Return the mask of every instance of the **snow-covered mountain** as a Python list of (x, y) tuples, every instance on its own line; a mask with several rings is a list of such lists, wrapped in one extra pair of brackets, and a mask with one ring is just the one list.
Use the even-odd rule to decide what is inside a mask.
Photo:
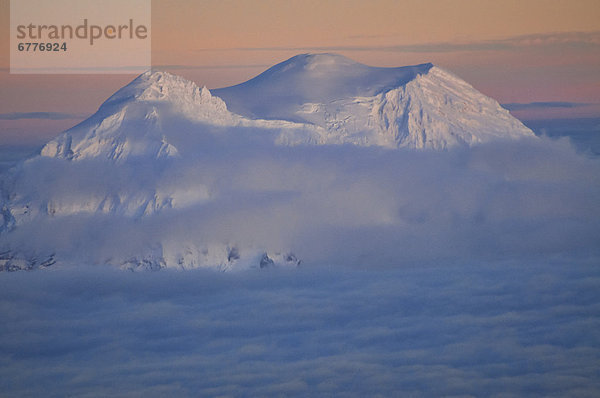
[[(280, 197), (288, 197), (299, 188), (284, 181), (285, 189), (271, 182), (264, 188), (245, 186), (252, 176), (234, 177), (212, 170), (211, 158), (237, 159), (230, 152), (271, 154), (276, 147), (350, 144), (391, 148), (446, 149), (504, 139), (530, 138), (534, 134), (491, 99), (483, 95), (462, 80), (430, 64), (396, 68), (376, 68), (360, 64), (338, 55), (319, 54), (296, 56), (237, 86), (210, 91), (185, 79), (165, 72), (151, 71), (142, 74), (103, 103), (94, 115), (45, 144), (40, 155), (26, 161), (3, 176), (1, 181), (0, 270), (43, 268), (72, 255), (74, 261), (112, 263), (129, 269), (170, 267), (189, 268), (212, 266), (223, 270), (274, 265), (296, 265), (300, 262), (290, 247), (281, 247), (255, 238), (242, 243), (232, 235), (174, 238), (170, 231), (179, 220), (194, 229), (195, 222), (235, 225), (236, 206), (255, 201), (257, 208)], [(112, 242), (105, 237), (128, 228), (134, 243)], [(32, 234), (50, 236), (44, 247), (27, 238)], [(55, 253), (50, 242), (59, 237), (63, 250)], [(283, 216), (277, 214), (258, 217), (257, 225), (272, 217), (277, 220)], [(126, 246), (113, 255), (105, 246)], [(210, 214), (225, 214), (228, 220), (210, 219)], [(218, 207), (233, 200), (236, 204), (225, 210)], [(256, 167), (258, 155), (252, 158), (251, 167)], [(376, 220), (389, 220), (388, 216), (378, 216)], [(64, 243), (74, 238), (78, 244)], [(265, 197), (256, 200), (257, 191)], [(99, 240), (106, 240), (101, 251)], [(130, 220), (125, 229), (121, 223)]]
[(48, 143), (42, 150), (42, 156), (74, 159), (90, 157), (108, 158), (119, 161), (128, 156), (152, 156), (156, 158), (178, 156), (178, 149), (172, 142), (180, 124), (199, 124), (198, 130), (206, 130), (210, 127), (244, 127), (264, 130), (273, 143), (287, 145), (312, 144), (348, 144), (371, 146), (444, 149), (459, 145), (472, 145), (493, 140), (533, 136), (532, 132), (494, 100), (481, 94), (464, 81), (431, 64), (394, 68), (383, 68), (366, 66), (339, 55), (329, 54), (304, 54), (292, 58), (269, 69), (253, 79), (239, 85), (210, 91), (178, 76), (158, 71), (144, 73), (109, 98), (93, 116)]
[[(236, 86), (214, 90), (214, 94), (225, 100), (230, 110), (246, 117), (268, 119), (283, 119), (322, 127), (327, 133), (317, 138), (318, 143), (325, 144), (348, 143), (358, 145), (375, 145), (393, 148), (398, 147), (443, 149), (459, 145), (472, 145), (497, 139), (533, 136), (532, 132), (494, 100), (480, 93), (467, 83), (448, 72), (431, 64), (394, 68), (369, 67), (337, 54), (302, 54), (274, 66), (255, 78)], [(287, 143), (299, 144), (309, 142), (307, 136), (289, 135)]]
[(149, 157), (157, 159), (178, 156), (178, 149), (170, 142), (179, 138), (181, 146), (186, 146), (189, 137), (182, 137), (179, 131), (183, 128), (195, 130), (200, 133), (210, 131), (214, 132), (214, 128), (250, 127), (263, 129), (267, 132), (286, 130), (315, 130), (315, 127), (284, 121), (251, 120), (229, 112), (225, 103), (219, 98), (211, 95), (209, 90), (181, 77), (160, 71), (148, 71), (118, 91), (102, 104), (96, 113), (81, 123), (65, 132), (44, 146), (41, 152), (42, 156), (70, 159), (98, 158), (122, 161), (129, 157)]

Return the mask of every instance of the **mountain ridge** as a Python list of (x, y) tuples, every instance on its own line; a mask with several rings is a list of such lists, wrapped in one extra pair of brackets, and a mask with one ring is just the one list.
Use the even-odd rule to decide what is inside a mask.
[[(1, 182), (0, 271), (50, 266), (69, 255), (70, 239), (77, 240), (78, 256), (94, 263), (110, 263), (131, 270), (144, 269), (214, 267), (221, 270), (297, 265), (301, 262), (288, 243), (281, 243), (277, 228), (289, 232), (301, 218), (290, 209), (303, 208), (305, 201), (319, 209), (323, 200), (319, 189), (306, 197), (296, 183), (313, 190), (312, 180), (301, 177), (304, 169), (319, 182), (321, 170), (313, 176), (312, 165), (289, 161), (291, 177), (263, 181), (263, 174), (270, 177), (283, 157), (294, 152), (277, 148), (299, 146), (305, 148), (326, 145), (346, 153), (346, 146), (382, 148), (404, 155), (399, 149), (448, 150), (457, 147), (470, 147), (487, 142), (533, 137), (533, 133), (492, 100), (449, 72), (430, 64), (396, 68), (377, 68), (363, 65), (338, 55), (301, 54), (279, 64), (246, 83), (212, 91), (186, 79), (163, 71), (147, 71), (109, 97), (94, 115), (48, 142), (39, 153), (5, 175)], [(390, 225), (399, 213), (368, 206), (370, 195), (387, 191), (377, 185), (365, 192), (353, 182), (346, 182), (364, 199), (356, 212), (347, 190), (337, 191), (339, 183), (325, 173), (321, 184), (331, 190), (335, 203), (318, 218), (332, 218), (343, 225)], [(28, 232), (38, 234), (39, 225), (51, 230), (46, 237), (66, 240), (62, 252), (51, 246), (45, 251), (28, 241), (31, 250), (20, 247)], [(125, 244), (96, 232), (96, 228), (119, 236), (125, 230), (136, 245), (121, 248), (119, 255), (101, 256), (103, 245), (111, 248)], [(179, 228), (173, 218), (193, 231), (202, 231), (198, 239), (183, 232), (179, 240), (171, 237), (171, 230)], [(54, 230), (77, 230), (79, 224), (86, 225), (85, 233), (54, 237)], [(228, 226), (222, 235), (207, 234), (197, 223), (203, 222), (215, 229)], [(227, 228), (251, 231), (241, 239)], [(247, 110), (236, 108), (241, 99), (250, 99)], [(263, 214), (263, 207), (272, 202), (272, 214)], [(8, 235), (18, 243), (14, 248), (5, 243)], [(352, 220), (334, 218), (338, 214), (352, 214)], [(262, 106), (270, 112), (258, 115)], [(250, 208), (251, 216), (239, 210)], [(238, 217), (252, 221), (239, 223)]]
[[(383, 68), (364, 65), (337, 54), (301, 54), (272, 67), (256, 77), (238, 85), (214, 90), (214, 94), (224, 99), (232, 111), (250, 118), (282, 119), (311, 124), (324, 128), (327, 132), (321, 143), (332, 144), (347, 143), (359, 145), (377, 145), (391, 148), (404, 147), (419, 149), (444, 149), (459, 145), (472, 145), (496, 139), (533, 136), (533, 132), (515, 118), (497, 102), (482, 94), (458, 77), (430, 63), (396, 68)], [(294, 137), (293, 142), (302, 143), (301, 137)], [(485, 119), (480, 116), (481, 111), (485, 113)]]
[(274, 66), (247, 82), (211, 91), (181, 77), (162, 71), (147, 71), (107, 99), (91, 117), (48, 143), (42, 150), (42, 156), (70, 158), (98, 156), (119, 160), (128, 156), (150, 155), (156, 158), (178, 156), (179, 150), (169, 139), (171, 127), (167, 124), (175, 118), (204, 125), (199, 128), (206, 130), (207, 126), (246, 127), (266, 130), (276, 145), (329, 145), (350, 144), (362, 146), (405, 147), (419, 149), (447, 149), (458, 145), (467, 146), (499, 139), (516, 139), (534, 134), (495, 101), (480, 93), (466, 82), (430, 63), (396, 68), (384, 68), (367, 66), (335, 54), (301, 54)]

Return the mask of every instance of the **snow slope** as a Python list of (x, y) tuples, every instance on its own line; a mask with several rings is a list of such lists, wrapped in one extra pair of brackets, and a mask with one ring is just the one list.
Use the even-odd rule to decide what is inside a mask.
[(176, 118), (198, 122), (208, 122), (214, 125), (235, 125), (240, 119), (228, 111), (224, 102), (210, 94), (209, 90), (183, 78), (159, 71), (148, 71), (138, 77), (129, 84), (118, 91), (102, 104), (96, 113), (89, 118), (48, 143), (41, 151), (42, 156), (63, 158), (76, 160), (86, 158), (105, 158), (117, 161), (123, 160), (129, 156), (161, 158), (177, 156), (179, 151), (167, 141), (170, 128), (164, 125), (165, 120)]
[[(214, 96), (204, 87), (165, 72), (146, 72), (110, 97), (93, 116), (48, 143), (41, 152), (42, 156), (76, 159), (96, 157), (121, 161), (129, 156), (173, 157), (178, 155), (178, 148), (172, 143), (180, 123), (198, 124), (196, 130), (207, 131), (207, 126), (232, 127), (245, 127), (264, 130), (259, 139), (267, 138), (272, 142), (285, 145), (312, 144), (352, 144), (362, 146), (402, 147), (443, 149), (459, 145), (469, 146), (497, 139), (526, 137), (534, 134), (492, 99), (485, 96), (457, 77), (430, 64), (396, 68), (376, 68), (357, 63), (339, 55), (325, 54), (305, 55), (294, 57), (271, 68), (255, 78), (236, 86), (214, 90)], [(181, 145), (187, 146), (185, 136)]]
[(119, 90), (100, 106), (97, 112), (89, 118), (47, 143), (41, 151), (42, 156), (75, 160), (87, 158), (108, 159), (117, 162), (124, 162), (128, 157), (160, 159), (179, 156), (179, 148), (173, 144), (176, 140), (181, 148), (189, 147), (191, 141), (202, 135), (209, 135), (237, 128), (254, 132), (252, 139), (278, 143), (286, 133), (310, 137), (322, 135), (322, 129), (318, 126), (281, 120), (253, 120), (229, 112), (225, 103), (219, 98), (212, 95), (209, 90), (181, 77), (160, 71), (148, 71), (135, 79), (129, 84)]
[[(472, 145), (497, 139), (533, 136), (532, 132), (493, 99), (487, 97), (459, 78), (431, 64), (394, 68), (369, 67), (336, 54), (302, 54), (276, 65), (255, 78), (236, 86), (215, 90), (214, 94), (224, 99), (232, 111), (248, 117), (267, 119), (282, 119), (320, 126), (328, 132), (317, 140), (323, 144), (348, 143), (358, 145), (442, 149), (460, 145)], [(289, 135), (286, 142), (296, 144), (307, 143), (307, 137)]]

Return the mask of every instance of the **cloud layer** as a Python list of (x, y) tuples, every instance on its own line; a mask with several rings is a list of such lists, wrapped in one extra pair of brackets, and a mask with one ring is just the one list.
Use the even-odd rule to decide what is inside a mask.
[[(558, 51), (563, 50), (593, 51), (600, 47), (600, 30), (591, 32), (556, 32), (514, 36), (501, 39), (458, 42), (440, 42), (381, 46), (373, 45), (368, 46), (364, 45), (321, 46), (299, 47), (272, 46), (268, 47), (249, 47), (200, 49), (195, 51), (284, 51), (335, 52), (339, 51), (394, 52), (417, 53), (442, 53), (471, 51), (475, 52), (486, 51), (519, 51), (536, 49)], [(371, 37), (351, 36), (350, 39), (373, 38)]]
[[(210, 248), (217, 244), (235, 246), (244, 253), (246, 249), (293, 252), (306, 263), (361, 264), (368, 258), (370, 266), (391, 264), (400, 261), (421, 261), (514, 258), (561, 253), (598, 252), (597, 237), (600, 232), (600, 165), (598, 160), (577, 154), (566, 140), (532, 139), (440, 152), (391, 151), (372, 148), (340, 147), (263, 147), (241, 138), (235, 142), (224, 130), (212, 136), (199, 135), (192, 140), (185, 129), (187, 148), (178, 144), (182, 158), (174, 161), (143, 161), (118, 164), (95, 160), (72, 162), (58, 159), (36, 158), (17, 171), (13, 186), (7, 183), (7, 190), (31, 201), (27, 212), (56, 210), (56, 217), (32, 218), (1, 239), (5, 248), (42, 254), (56, 253), (61, 262), (108, 263), (119, 264), (127, 258), (155, 252), (157, 246), (177, 257), (189, 247)], [(171, 198), (174, 208), (166, 208), (141, 218), (147, 198)], [(115, 211), (96, 212), (104, 198), (118, 197), (121, 203)]]
[(512, 103), (502, 104), (503, 107), (509, 110), (514, 111), (532, 109), (540, 109), (567, 108), (571, 108), (582, 107), (591, 105), (586, 103), (570, 102), (550, 101), (552, 102), (541, 102), (519, 103)]
[[(598, 238), (600, 225), (600, 165), (597, 158), (578, 154), (567, 141), (542, 138), (437, 152), (394, 151), (351, 147), (266, 147), (238, 131), (233, 141), (226, 130), (190, 137), (183, 125), (178, 131), (189, 145), (178, 145), (182, 159), (118, 164), (95, 160), (76, 162), (45, 158), (32, 159), (17, 171), (13, 191), (30, 198), (42, 193), (49, 201), (72, 200), (80, 204), (100, 193), (173, 192), (183, 186), (191, 192), (208, 192), (207, 199), (140, 218), (90, 212), (33, 220), (3, 238), (3, 243), (40, 252), (56, 252), (59, 264), (43, 271), (0, 274), (0, 392), (17, 396), (141, 396), (398, 396), (597, 396), (600, 390), (597, 366), (600, 356), (600, 279)], [(178, 243), (234, 242), (243, 251), (246, 247), (289, 248), (305, 261), (295, 270), (268, 269), (225, 274), (207, 270), (128, 273), (97, 264), (151, 249), (156, 242)]]
[(514, 262), (449, 264), (443, 262), (428, 266), (399, 263), (395, 269), (372, 271), (340, 267), (310, 267), (289, 271), (266, 271), (223, 274), (200, 270), (184, 272), (126, 273), (95, 267), (0, 275), (0, 348), (1, 392), (11, 396), (142, 396), (398, 396), (596, 396), (600, 391), (597, 365), (600, 358), (600, 274), (596, 261), (579, 258)]

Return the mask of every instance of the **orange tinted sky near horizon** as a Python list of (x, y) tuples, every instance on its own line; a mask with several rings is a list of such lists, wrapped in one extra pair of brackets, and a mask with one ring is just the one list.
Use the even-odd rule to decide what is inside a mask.
[[(243, 82), (273, 65), (299, 53), (314, 52), (336, 52), (363, 63), (376, 66), (399, 66), (427, 62), (432, 62), (457, 74), (486, 94), (502, 102), (562, 101), (600, 104), (600, 0), (428, 0), (245, 0), (153, 0), (152, 5), (152, 58), (154, 66), (182, 75), (210, 88), (220, 87)], [(0, 0), (1, 29), (0, 40), (0, 115), (22, 112), (59, 112), (67, 114), (62, 120), (0, 120), (0, 144), (37, 141), (51, 137), (97, 109), (106, 98), (134, 77), (130, 75), (12, 75), (8, 73), (9, 0)], [(596, 105), (565, 109), (537, 110), (539, 118), (554, 115), (558, 117), (600, 115), (600, 108)], [(536, 116), (534, 110), (520, 116)]]

